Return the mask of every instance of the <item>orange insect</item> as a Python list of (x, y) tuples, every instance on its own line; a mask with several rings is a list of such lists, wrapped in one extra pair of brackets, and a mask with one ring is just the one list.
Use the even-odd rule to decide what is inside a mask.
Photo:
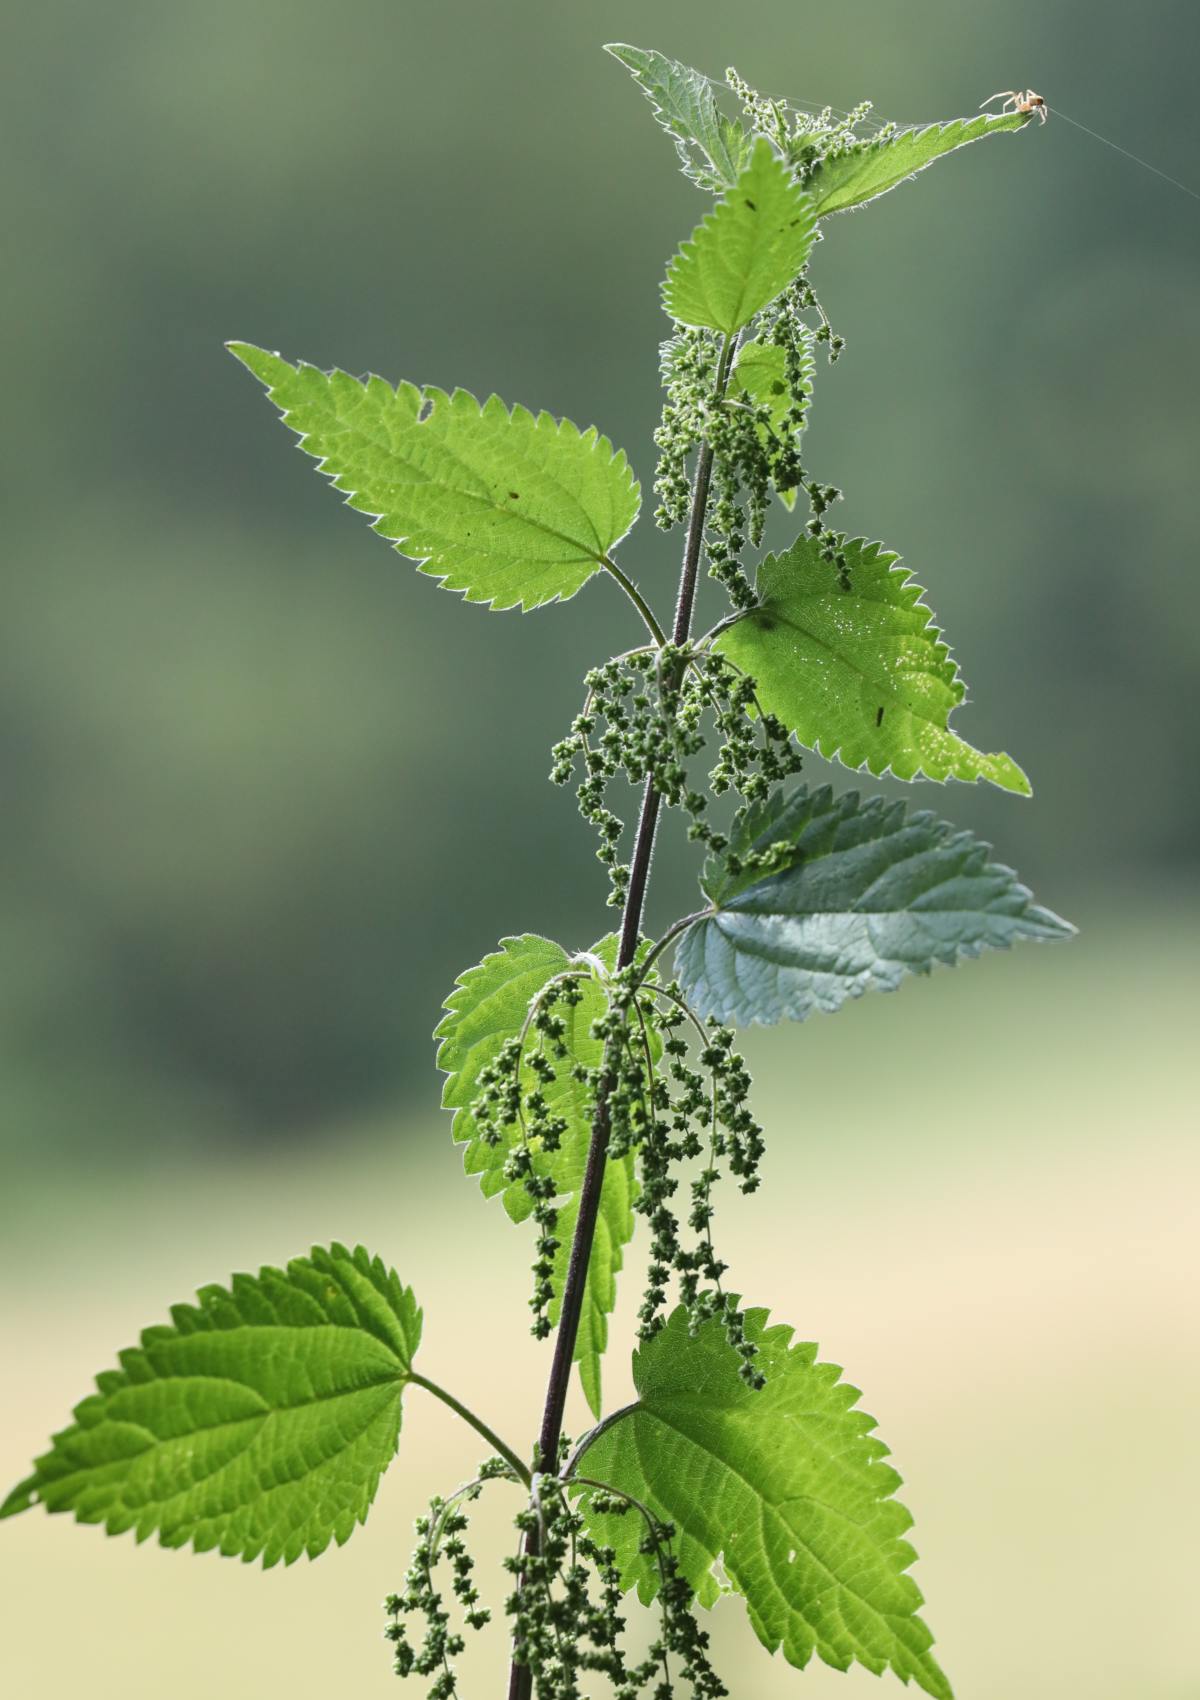
[(1020, 91), (1000, 91), (981, 103), (980, 111), (994, 100), (1003, 100), (1002, 112), (1009, 110), (1027, 116), (1035, 113), (1043, 124), (1047, 119), (1047, 107), (1044, 98), (1031, 89)]

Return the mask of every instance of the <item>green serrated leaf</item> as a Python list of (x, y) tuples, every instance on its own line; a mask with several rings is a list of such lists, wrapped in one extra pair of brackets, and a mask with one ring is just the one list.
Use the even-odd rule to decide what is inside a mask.
[(665, 55), (614, 42), (605, 49), (630, 70), (650, 101), (657, 121), (673, 138), (684, 174), (703, 188), (717, 192), (734, 185), (751, 152), (752, 141), (740, 124), (723, 114), (717, 106), (709, 80), (703, 74)]
[(421, 1335), (421, 1315), (410, 1291), (378, 1260), (336, 1244), (276, 1269), (234, 1276), (229, 1289), (211, 1285), (198, 1292), (199, 1304), (172, 1307), (173, 1326), (147, 1328), (138, 1347), (119, 1354), (120, 1368), (97, 1377), (98, 1391), (75, 1408), (75, 1419), (0, 1508), (2, 1518), (39, 1502), (52, 1512), (71, 1511), (79, 1522), (103, 1524), (110, 1535), (133, 1529), (139, 1542), (156, 1531), (161, 1544), (263, 1560), (264, 1567), (322, 1553), (332, 1539), (342, 1545), (366, 1516), (381, 1475), (395, 1453), (401, 1422), (401, 1397)]
[[(713, 1569), (720, 1562), (733, 1588), (745, 1598), (751, 1624), (763, 1645), (803, 1669), (814, 1653), (840, 1671), (857, 1661), (876, 1675), (889, 1668), (939, 1700), (951, 1700), (950, 1686), (931, 1653), (932, 1635), (917, 1614), (923, 1598), (907, 1572), (916, 1555), (904, 1537), (913, 1520), (893, 1496), (900, 1483), (871, 1417), (856, 1408), (860, 1392), (842, 1381), (839, 1367), (817, 1361), (815, 1345), (791, 1343), (792, 1329), (770, 1324), (765, 1310), (747, 1312), (747, 1336), (757, 1344), (766, 1386), (758, 1392), (745, 1386), (719, 1320), (708, 1322), (692, 1339), (682, 1306), (663, 1330), (633, 1355), (638, 1402), (604, 1429), (583, 1455), (580, 1472), (638, 1500), (679, 1532), (674, 1549), (684, 1575), (706, 1604), (720, 1591)], [(599, 1515), (586, 1489), (582, 1499), (596, 1539), (615, 1547), (624, 1580), (648, 1603), (657, 1593), (660, 1578), (654, 1555), (638, 1550), (645, 1530), (638, 1515)]]
[(499, 609), (529, 609), (576, 594), (635, 522), (640, 488), (624, 456), (593, 428), (582, 432), (568, 421), (507, 406), (494, 395), (482, 404), (466, 391), (389, 384), (375, 375), (361, 381), (337, 370), (327, 373), (238, 342), (228, 347), (265, 386), (287, 423), (351, 507), (374, 516), (373, 528), (449, 589)]
[(716, 647), (758, 681), (758, 697), (765, 711), (782, 720), (803, 744), (852, 769), (865, 769), (877, 776), (889, 770), (899, 779), (986, 780), (1006, 790), (1028, 795), (1031, 788), (1025, 774), (1007, 754), (980, 753), (949, 729), (949, 715), (965, 696), (965, 685), (911, 573), (880, 545), (856, 538), (845, 543), (845, 584), (836, 568), (822, 558), (817, 541), (801, 536), (784, 554), (767, 556), (756, 576), (759, 604), (716, 640)]
[[(785, 350), (780, 346), (754, 339), (741, 345), (730, 379), (729, 394), (735, 397), (740, 387), (752, 402), (770, 408), (770, 429), (779, 436), (792, 403)], [(800, 394), (807, 400), (811, 396), (814, 365), (810, 350), (805, 350)], [(794, 508), (797, 497), (796, 486), (776, 490), (789, 512)], [(765, 445), (769, 435), (767, 427), (759, 427), (758, 435)]]
[(851, 208), (880, 196), (946, 154), (989, 135), (1022, 130), (1030, 121), (1029, 115), (1010, 113), (1001, 115), (987, 114), (902, 130), (888, 138), (861, 142), (820, 162), (804, 184), (819, 218)]
[[(434, 1033), (440, 1041), (437, 1064), (447, 1074), (442, 1102), (454, 1112), (452, 1138), (465, 1145), (465, 1172), (478, 1175), (485, 1196), (499, 1195), (512, 1221), (523, 1221), (533, 1208), (523, 1184), (505, 1179), (505, 1160), (521, 1132), (514, 1128), (509, 1142), (490, 1146), (482, 1137), (469, 1108), (477, 1096), (480, 1071), (493, 1062), (506, 1041), (520, 1033), (532, 1001), (555, 976), (567, 970), (572, 960), (560, 946), (535, 934), (501, 939), (500, 949), (460, 976), (445, 1005), (447, 1013)], [(616, 1276), (622, 1266), (623, 1248), (633, 1235), (634, 1160), (631, 1154), (607, 1164), (575, 1355), (586, 1397), (597, 1416), (600, 1409), (600, 1360), (607, 1343), (607, 1319), (616, 1301)], [(593, 1097), (564, 1064), (558, 1067), (556, 1080), (542, 1087), (551, 1115), (565, 1119), (568, 1127), (556, 1152), (535, 1151), (535, 1171), (555, 1180), (559, 1246), (552, 1281), (555, 1296), (548, 1313), (552, 1324), (557, 1322), (594, 1116)], [(577, 1005), (556, 1007), (567, 1027), (562, 1039), (575, 1063), (593, 1069), (602, 1061), (603, 1045), (589, 1031), (608, 1006), (601, 984), (592, 977), (583, 983), (583, 1000)], [(593, 954), (610, 969), (615, 965), (617, 941), (613, 935), (596, 946)], [(532, 1070), (522, 1068), (523, 1088), (530, 1091), (536, 1083)]]
[(759, 138), (749, 163), (734, 186), (702, 222), (671, 263), (662, 293), (667, 314), (682, 324), (711, 328), (732, 337), (796, 278), (806, 262), (816, 228), (812, 204), (765, 138)]
[(739, 1024), (802, 1020), (816, 1010), (831, 1012), (868, 990), (894, 991), (906, 974), (916, 974), (1028, 938), (1040, 940), (1070, 937), (1074, 927), (1036, 904), (1011, 869), (988, 861), (991, 846), (925, 811), (909, 815), (903, 803), (801, 787), (785, 798), (779, 793), (741, 816), (731, 842), (736, 855), (776, 850), (779, 870), (764, 878), (730, 877), (715, 859), (706, 864), (704, 887), (716, 910), (681, 935), (675, 967), (688, 999), (700, 1014)]

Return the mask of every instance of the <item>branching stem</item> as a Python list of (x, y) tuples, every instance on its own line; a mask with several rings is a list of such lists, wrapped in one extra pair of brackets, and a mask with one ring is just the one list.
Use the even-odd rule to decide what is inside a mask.
[[(567, 1270), (537, 1452), (540, 1469), (555, 1470), (564, 1413), (604, 1177), (610, 1129), (608, 1090), (603, 1079), (597, 1091), (596, 1109), (585, 1172), (580, 1189), (578, 1215)], [(652, 780), (647, 778), (630, 867), (616, 968), (618, 972), (633, 963), (636, 953), (661, 801)], [(690, 635), (713, 464), (712, 446), (705, 440), (698, 451), (672, 637), (673, 645), (683, 647)], [(509, 1700), (530, 1700), (533, 1676), (529, 1667), (513, 1661), (510, 1671)], [(726, 336), (718, 363), (714, 400), (722, 400), (737, 339)], [(639, 596), (627, 580), (624, 588)]]

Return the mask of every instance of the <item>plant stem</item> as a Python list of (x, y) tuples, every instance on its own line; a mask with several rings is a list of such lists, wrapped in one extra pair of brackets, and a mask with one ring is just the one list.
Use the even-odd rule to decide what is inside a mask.
[(502, 1456), (526, 1487), (532, 1486), (531, 1470), (508, 1445), (478, 1416), (446, 1390), (426, 1377), (413, 1372), (410, 1376), (411, 1383), (424, 1388), (446, 1405), (480, 1434), (498, 1455)]
[[(564, 1413), (604, 1177), (610, 1129), (607, 1085), (601, 1080), (585, 1170), (579, 1194), (579, 1208), (563, 1291), (562, 1302), (538, 1445), (538, 1468), (555, 1471)], [(616, 965), (618, 971), (631, 965), (636, 954), (661, 800), (652, 780), (647, 778), (632, 856)], [(698, 452), (672, 637), (674, 646), (686, 644), (690, 634), (713, 463), (712, 447), (706, 439)], [(533, 1671), (513, 1660), (510, 1671), (509, 1700), (530, 1700)], [(726, 336), (718, 364), (714, 400), (719, 402), (724, 395), (735, 339)], [(526, 1541), (526, 1553), (536, 1553), (536, 1537)]]
[(654, 962), (677, 937), (691, 925), (714, 914), (715, 910), (713, 904), (680, 918), (656, 941), (639, 963), (639, 985), (644, 984)]
[(632, 580), (606, 555), (601, 562), (603, 567), (623, 589), (641, 616), (656, 644), (661, 647), (666, 641), (665, 633), (650, 607)]

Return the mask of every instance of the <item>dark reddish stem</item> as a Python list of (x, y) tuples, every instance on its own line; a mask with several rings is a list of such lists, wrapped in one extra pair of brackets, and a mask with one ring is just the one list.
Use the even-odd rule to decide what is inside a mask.
[[(606, 1084), (600, 1083), (588, 1156), (579, 1197), (579, 1210), (567, 1270), (537, 1452), (538, 1468), (555, 1469), (605, 1170), (610, 1129)], [(619, 970), (632, 964), (637, 948), (661, 801), (652, 781), (648, 779), (644, 790), (623, 911), (617, 966)], [(713, 462), (712, 448), (704, 441), (697, 459), (672, 639), (676, 647), (686, 642), (690, 634)], [(532, 1673), (528, 1666), (513, 1662), (510, 1671), (509, 1700), (531, 1700)], [(734, 339), (727, 339), (718, 368), (717, 397), (723, 396)], [(526, 1541), (526, 1553), (537, 1551), (533, 1534)]]

